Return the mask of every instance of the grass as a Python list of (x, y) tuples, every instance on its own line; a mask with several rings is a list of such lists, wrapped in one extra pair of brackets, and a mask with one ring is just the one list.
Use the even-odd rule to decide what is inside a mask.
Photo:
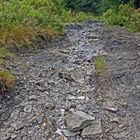
[(9, 71), (1, 70), (0, 71), (0, 94), (2, 91), (2, 93), (12, 88), (14, 84), (16, 79)]
[(3, 68), (7, 67), (5, 65), (5, 61), (7, 60), (11, 60), (16, 56), (11, 52), (10, 51), (10, 50), (6, 48), (0, 48), (0, 93), (5, 91), (11, 88), (12, 88), (12, 85), (13, 87), (15, 81), (15, 77), (8, 71)]
[(5, 67), (5, 61), (8, 60), (13, 60), (15, 56), (9, 49), (2, 47), (0, 49), (0, 67)]
[(96, 56), (95, 59), (94, 63), (96, 74), (98, 74), (102, 72), (104, 68), (104, 64), (103, 60), (101, 56)]
[(93, 15), (80, 12), (73, 15), (69, 15), (71, 14), (63, 7), (62, 0), (53, 1), (53, 0), (10, 0), (6, 1), (0, 2), (0, 45), (4, 46), (5, 47), (13, 47), (30, 46), (39, 34), (50, 38), (56, 37), (62, 33), (63, 33), (63, 24), (67, 22), (75, 22), (79, 21), (93, 18)]

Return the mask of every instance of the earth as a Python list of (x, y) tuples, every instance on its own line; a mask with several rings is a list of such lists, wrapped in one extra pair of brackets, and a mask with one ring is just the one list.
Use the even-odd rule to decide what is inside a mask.
[[(17, 57), (16, 61), (9, 65), (9, 68), (12, 72), (17, 78), (14, 90), (9, 94), (9, 98), (4, 98), (0, 97), (0, 140), (81, 140), (140, 140), (140, 38), (137, 34), (129, 32), (122, 28), (115, 27), (109, 28), (104, 25), (104, 23), (97, 21), (87, 21), (82, 23), (66, 24), (65, 27), (65, 34), (62, 36), (50, 42), (48, 42), (43, 38), (37, 41), (38, 48), (43, 48), (34, 53), (24, 53)], [(97, 56), (102, 62), (102, 70), (98, 73), (95, 65)]]

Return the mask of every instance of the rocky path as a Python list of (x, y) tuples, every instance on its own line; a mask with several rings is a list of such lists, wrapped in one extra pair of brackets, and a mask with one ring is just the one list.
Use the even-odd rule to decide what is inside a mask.
[[(140, 140), (140, 39), (135, 35), (130, 34), (122, 29), (111, 29), (105, 28), (101, 22), (83, 22), (85, 23), (66, 25), (66, 35), (52, 43), (42, 51), (36, 54), (25, 55), (19, 58), (16, 63), (11, 66), (13, 72), (18, 78), (14, 92), (11, 96), (11, 98), (6, 100), (0, 99), (0, 140), (84, 140), (82, 139), (91, 140)], [(98, 55), (104, 60), (104, 67), (101, 73), (97, 74), (94, 67), (95, 57)]]

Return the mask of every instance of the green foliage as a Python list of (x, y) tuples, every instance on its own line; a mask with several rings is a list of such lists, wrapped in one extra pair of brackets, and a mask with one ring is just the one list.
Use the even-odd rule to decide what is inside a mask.
[(7, 71), (2, 68), (1, 67), (5, 67), (6, 66), (5, 64), (5, 60), (11, 60), (13, 59), (15, 55), (14, 54), (10, 52), (11, 51), (6, 48), (0, 48), (0, 87), (0, 92), (3, 92), (11, 88), (13, 85), (15, 81), (15, 77), (8, 71)]
[(1, 1), (0, 4), (0, 44), (7, 47), (19, 47), (27, 45), (27, 46), (31, 46), (31, 44), (36, 37), (36, 36), (41, 35), (51, 38), (57, 36), (62, 33), (63, 33), (63, 24), (66, 22), (76, 21), (76, 17), (78, 22), (82, 20), (80, 19), (87, 19), (87, 15), (86, 17), (85, 14), (81, 13), (75, 13), (77, 14), (71, 16), (67, 10), (65, 8), (63, 4), (63, 0), (13, 0), (9, 0), (7, 1)]
[(0, 2), (0, 43), (4, 46), (8, 46), (6, 47), (13, 46), (20, 46), (26, 43), (30, 44), (32, 40), (34, 40), (37, 35), (39, 34), (43, 34), (55, 36), (55, 35), (57, 35), (52, 33), (57, 33), (58, 31), (62, 31), (62, 14), (66, 12), (63, 7), (62, 9), (61, 0), (54, 2), (51, 0), (8, 0), (10, 1), (6, 1)]
[(64, 0), (65, 6), (74, 10), (89, 12), (93, 12), (97, 14), (100, 14), (104, 12), (108, 9), (110, 9), (112, 6), (115, 7), (113, 6), (117, 7), (121, 4), (123, 3), (124, 4), (129, 2), (129, 0)]
[(96, 73), (98, 74), (102, 72), (104, 67), (104, 63), (102, 57), (100, 56), (96, 56), (94, 64)]
[(119, 9), (110, 9), (106, 12), (103, 14), (103, 18), (107, 24), (111, 26), (116, 25), (123, 26), (132, 31), (136, 31), (139, 32), (140, 30), (140, 11), (138, 10), (136, 10), (132, 8), (128, 5), (121, 5), (117, 8)]

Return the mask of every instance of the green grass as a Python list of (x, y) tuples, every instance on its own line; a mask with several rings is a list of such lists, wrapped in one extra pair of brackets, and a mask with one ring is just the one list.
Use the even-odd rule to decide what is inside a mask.
[(114, 9), (110, 9), (106, 12), (103, 14), (102, 19), (105, 21), (108, 26), (119, 26), (124, 27), (130, 31), (135, 32), (140, 32), (140, 9), (136, 10), (137, 9), (134, 9), (128, 5), (120, 5), (118, 8)]
[(8, 60), (13, 60), (15, 56), (9, 49), (2, 47), (0, 49), (0, 67), (4, 67), (5, 65), (5, 61)]
[(9, 71), (1, 70), (0, 71), (0, 93), (3, 92), (4, 92), (12, 88), (14, 84), (16, 79)]
[(101, 56), (96, 56), (95, 58), (94, 65), (96, 73), (97, 74), (101, 73), (102, 72), (104, 68), (104, 64), (103, 60)]
[(63, 24), (67, 22), (75, 22), (93, 18), (93, 16), (89, 14), (82, 13), (82, 12), (71, 15), (69, 13), (62, 4), (63, 0), (56, 0), (58, 1), (50, 0), (7, 0), (9, 1), (4, 1), (0, 2), (0, 45), (7, 47), (19, 47), (23, 46), (27, 46), (33, 43), (33, 39), (34, 41), (38, 35), (42, 35), (51, 38), (55, 37), (63, 33)]
[(5, 48), (0, 48), (0, 93), (5, 91), (11, 88), (13, 85), (15, 81), (15, 77), (8, 71), (4, 69), (6, 66), (5, 61), (8, 60), (12, 60), (15, 56), (9, 49)]
[(1, 46), (0, 51), (0, 59), (13, 59), (14, 58), (14, 54), (8, 49), (6, 48), (2, 48)]

